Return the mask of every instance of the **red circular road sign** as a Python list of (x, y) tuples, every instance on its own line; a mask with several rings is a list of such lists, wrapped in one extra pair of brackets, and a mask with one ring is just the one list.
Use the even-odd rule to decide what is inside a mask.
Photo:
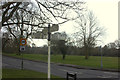
[(21, 38), (20, 40), (20, 44), (21, 46), (25, 46), (27, 43), (25, 38)]

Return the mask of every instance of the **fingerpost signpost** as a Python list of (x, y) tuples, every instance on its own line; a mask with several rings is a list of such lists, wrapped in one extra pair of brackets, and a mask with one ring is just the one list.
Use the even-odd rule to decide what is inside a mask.
[[(50, 45), (51, 41), (51, 32), (54, 32), (59, 30), (59, 28), (58, 24), (51, 24), (51, 27), (49, 23), (47, 28), (46, 26), (41, 32), (39, 32), (32, 34), (32, 36), (31, 37), (35, 39), (48, 39), (48, 80), (50, 80), (51, 77), (50, 76), (51, 72), (50, 67), (50, 56), (51, 48), (50, 50), (51, 44)], [(39, 33), (39, 34), (38, 35), (38, 33)], [(44, 35), (43, 36), (43, 34), (44, 34)], [(46, 36), (47, 36), (47, 37), (46, 38)]]

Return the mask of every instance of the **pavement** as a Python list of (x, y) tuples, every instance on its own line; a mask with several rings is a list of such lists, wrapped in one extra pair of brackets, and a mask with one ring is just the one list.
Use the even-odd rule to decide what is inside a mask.
[[(51, 74), (54, 75), (58, 76), (62, 78), (66, 78), (66, 74), (67, 72), (72, 73), (77, 75), (77, 78), (108, 78), (110, 80), (110, 78), (116, 79), (117, 77), (118, 79), (119, 72), (111, 71), (113, 72), (109, 71), (102, 70), (88, 69), (84, 68), (84, 69), (78, 67), (80, 66), (77, 66), (77, 67), (73, 65), (70, 65), (66, 64), (68, 65), (59, 64), (51, 63)], [(35, 71), (47, 73), (47, 63), (40, 61), (36, 61), (24, 59), (23, 62), (24, 60), (24, 69), (34, 70)], [(14, 68), (21, 69), (21, 59), (17, 58), (15, 58), (7, 56), (3, 56), (2, 59), (2, 64), (3, 68)]]

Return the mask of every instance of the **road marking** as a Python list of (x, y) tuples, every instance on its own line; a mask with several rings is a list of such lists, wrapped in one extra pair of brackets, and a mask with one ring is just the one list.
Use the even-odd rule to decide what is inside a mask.
[(73, 73), (73, 71), (66, 70), (62, 69), (58, 69), (66, 72), (69, 72)]
[(105, 72), (103, 73), (109, 74), (118, 75), (118, 73), (109, 72)]
[(82, 72), (78, 72), (77, 74), (84, 74)]
[(79, 74), (82, 74), (82, 72), (78, 72), (72, 71), (62, 69), (58, 69), (66, 72), (67, 72)]
[(113, 76), (98, 76), (96, 77), (103, 78), (111, 78)]

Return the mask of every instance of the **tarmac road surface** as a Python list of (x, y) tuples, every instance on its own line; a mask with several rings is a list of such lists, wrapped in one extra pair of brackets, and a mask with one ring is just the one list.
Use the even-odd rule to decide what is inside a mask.
[[(75, 73), (77, 74), (77, 78), (118, 78), (118, 72), (109, 72), (105, 71), (93, 70), (81, 69), (71, 68), (73, 67), (60, 66), (57, 64), (51, 64), (51, 74), (62, 77), (62, 78), (66, 78), (66, 74), (67, 72), (71, 73)], [(47, 67), (48, 69), (47, 63), (39, 62), (32, 61), (28, 60), (23, 60), (24, 62), (24, 69), (34, 70), (35, 71), (47, 73)], [(6, 56), (3, 56), (2, 59), (2, 64), (3, 68), (14, 68), (21, 69), (21, 59), (14, 58)]]

